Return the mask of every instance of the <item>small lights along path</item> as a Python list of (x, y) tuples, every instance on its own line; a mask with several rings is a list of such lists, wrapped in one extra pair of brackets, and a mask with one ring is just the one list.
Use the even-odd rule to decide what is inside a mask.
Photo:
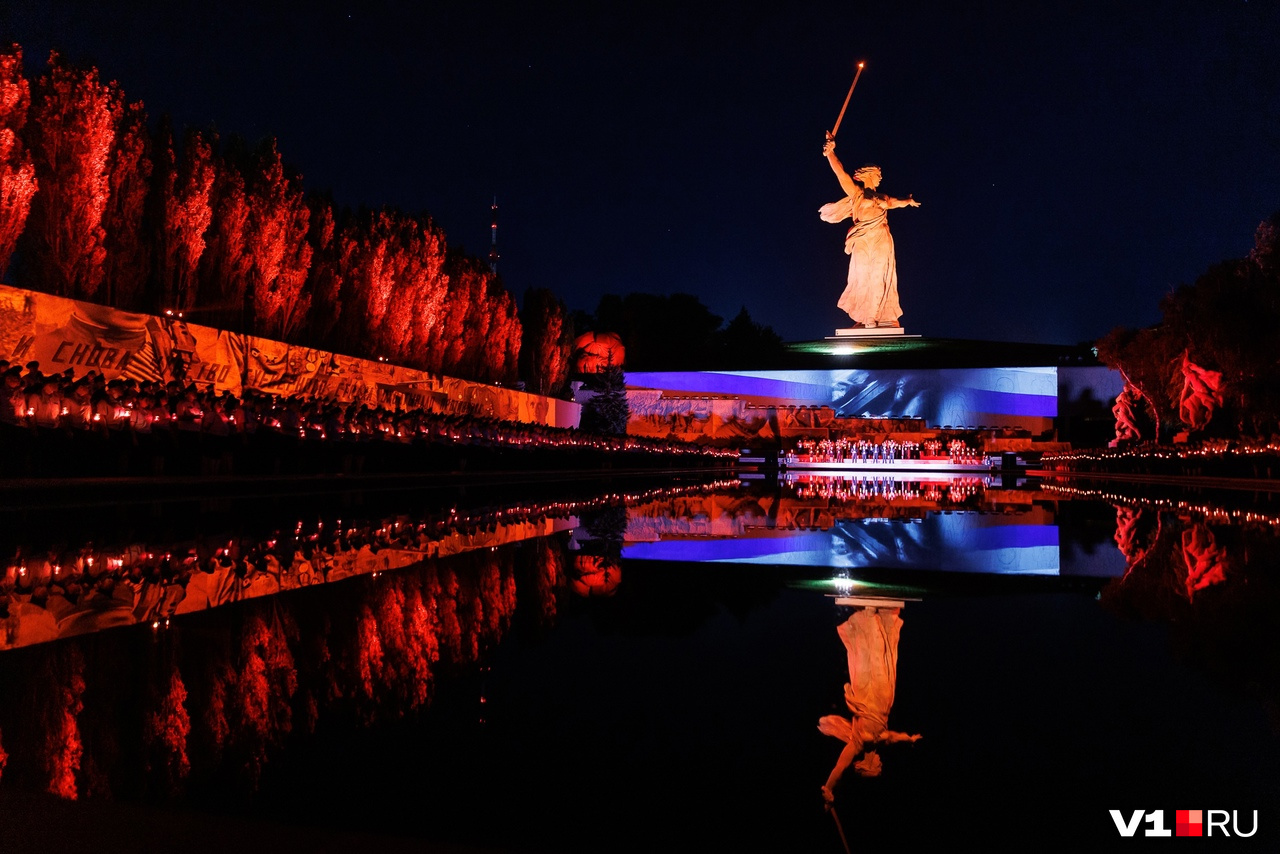
[(1268, 526), (1274, 529), (1280, 529), (1280, 514), (1241, 509), (1229, 509), (1201, 502), (1157, 497), (1143, 497), (1097, 489), (1045, 483), (1041, 486), (1045, 491), (1077, 499), (1095, 499), (1118, 505), (1147, 508), (1164, 511), (1198, 516), (1211, 523)]

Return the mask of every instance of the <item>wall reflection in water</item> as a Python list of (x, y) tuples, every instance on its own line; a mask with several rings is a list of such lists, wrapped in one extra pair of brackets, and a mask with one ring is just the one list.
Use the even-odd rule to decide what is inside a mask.
[(251, 786), (274, 751), (292, 731), (311, 732), (326, 713), (362, 722), (412, 713), (429, 702), (438, 668), (472, 664), (505, 636), (520, 600), (529, 620), (545, 624), (555, 619), (557, 593), (564, 583), (564, 545), (562, 537), (546, 537), (518, 545), (488, 548), (446, 558), (430, 558), (395, 572), (372, 574), (349, 585), (327, 585), (301, 596), (275, 596), (174, 621), (170, 628), (149, 633), (109, 632), (9, 653), (0, 664), (6, 685), (24, 685), (24, 691), (0, 698), (0, 736), (9, 755), (4, 775), (68, 798), (124, 792), (162, 794), (179, 792), (193, 768), (242, 768)]
[[(520, 601), (524, 623), (546, 627), (555, 621), (558, 598), (566, 589), (584, 597), (614, 590), (620, 577), (609, 530), (625, 528), (626, 504), (645, 504), (710, 487), (700, 484), (568, 501), (446, 511), (430, 519), (391, 518), (366, 523), (318, 522), (261, 540), (222, 538), (217, 546), (137, 543), (107, 550), (86, 543), (71, 554), (54, 552), (14, 561), (3, 586), (0, 639), (9, 649), (0, 660), (0, 765), (3, 782), (38, 787), (68, 799), (91, 795), (179, 793), (192, 773), (244, 769), (244, 782), (254, 786), (270, 756), (293, 731), (311, 732), (325, 714), (363, 723), (413, 713), (428, 704), (438, 670), (471, 666), (506, 635)], [(598, 533), (595, 541), (568, 542), (580, 520)], [(142, 623), (139, 631), (102, 631)]]
[(580, 521), (601, 518), (608, 511), (734, 483), (730, 482), (607, 494), (590, 499), (525, 503), (471, 510), (447, 509), (420, 519), (402, 515), (355, 521), (332, 517), (297, 523), (263, 536), (208, 532), (198, 538), (176, 542), (130, 541), (111, 546), (80, 542), (43, 548), (20, 545), (0, 573), (0, 650), (71, 637), (110, 628), (142, 624), (161, 630), (175, 617), (262, 596), (401, 568), (428, 560), (510, 544), (576, 528)]
[[(861, 478), (806, 473), (789, 475), (775, 485), (755, 484), (750, 494), (686, 499), (650, 517), (634, 516), (628, 525), (624, 557), (640, 559), (711, 561), (842, 568), (922, 569), (988, 573), (1057, 575), (1064, 572), (1055, 501), (1034, 488), (1006, 488), (977, 477), (882, 476)], [(1109, 564), (1068, 568), (1082, 574), (1108, 575), (1116, 569)]]
[[(629, 583), (649, 596), (632, 609), (660, 622), (690, 596), (686, 585), (677, 598), (650, 575), (646, 586), (626, 558), (670, 551), (678, 560), (705, 559), (769, 564), (768, 555), (796, 554), (795, 537), (815, 537), (828, 556), (837, 542), (873, 555), (893, 584), (914, 585), (935, 554), (978, 549), (995, 533), (1051, 527), (1075, 543), (1074, 524), (1101, 565), (1124, 568), (1101, 588), (1102, 605), (1122, 613), (1171, 623), (1180, 651), (1234, 684), (1263, 692), (1273, 709), (1279, 709), (1280, 654), (1271, 629), (1280, 591), (1273, 569), (1280, 549), (1280, 519), (1114, 499), (1114, 506), (1042, 487), (1005, 488), (973, 481), (861, 481), (808, 478), (775, 484), (692, 486), (553, 503), (533, 503), (363, 521), (315, 520), (263, 538), (220, 535), (197, 541), (23, 550), (5, 578), (0, 640), (11, 648), (0, 654), (0, 770), (4, 784), (37, 787), (63, 796), (170, 796), (215, 779), (252, 786), (286, 740), (333, 722), (364, 724), (411, 715), (429, 706), (445, 675), (469, 672), (519, 624), (538, 631), (553, 624), (566, 596), (614, 597), (608, 605), (626, 605)], [(847, 768), (871, 776), (902, 747), (881, 746), (917, 737), (890, 729), (896, 686), (900, 606), (861, 605), (842, 615), (839, 633), (848, 661), (847, 710), (822, 719), (821, 730), (845, 743), (824, 789), (829, 798), (854, 785)], [(963, 595), (975, 578), (952, 574), (950, 593)], [(730, 567), (736, 583), (755, 570), (773, 580), (772, 568)], [(1000, 548), (1040, 549), (1036, 541), (1005, 541)], [(947, 527), (956, 519), (973, 520), (964, 537)], [(694, 610), (701, 621), (715, 609)]]

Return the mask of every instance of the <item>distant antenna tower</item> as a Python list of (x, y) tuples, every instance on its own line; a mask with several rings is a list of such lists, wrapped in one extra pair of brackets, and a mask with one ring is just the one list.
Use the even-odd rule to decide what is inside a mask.
[(488, 258), (491, 271), (496, 274), (497, 270), (497, 264), (500, 256), (497, 248), (498, 216), (498, 206), (495, 195), (491, 210), (492, 217), (491, 226), (491, 246)]

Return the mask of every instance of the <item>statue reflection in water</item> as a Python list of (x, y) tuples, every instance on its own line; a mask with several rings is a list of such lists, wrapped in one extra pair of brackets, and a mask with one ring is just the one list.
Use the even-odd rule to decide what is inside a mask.
[(834, 802), (834, 789), (851, 764), (860, 776), (873, 777), (882, 773), (882, 762), (876, 747), (882, 744), (918, 741), (922, 736), (893, 731), (888, 728), (888, 717), (894, 701), (899, 637), (902, 624), (900, 602), (885, 602), (885, 607), (861, 606), (837, 629), (847, 652), (849, 681), (845, 686), (845, 702), (853, 717), (830, 715), (820, 718), (818, 729), (846, 743), (822, 790), (822, 795), (828, 805)]

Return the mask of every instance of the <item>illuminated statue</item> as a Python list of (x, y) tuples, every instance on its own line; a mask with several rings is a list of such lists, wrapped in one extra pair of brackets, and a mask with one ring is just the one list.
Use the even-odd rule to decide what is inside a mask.
[[(881, 608), (863, 607), (857, 611), (837, 630), (847, 650), (849, 681), (845, 686), (845, 700), (853, 718), (831, 715), (822, 717), (819, 722), (819, 731), (845, 741), (845, 746), (822, 789), (823, 798), (829, 803), (834, 800), (834, 788), (851, 763), (860, 776), (879, 776), (883, 767), (875, 747), (881, 743), (915, 742), (922, 737), (888, 730), (887, 719), (894, 701), (899, 637), (902, 621), (899, 608)], [(865, 751), (865, 757), (853, 763)]]
[(1184, 380), (1179, 403), (1179, 417), (1191, 430), (1200, 430), (1206, 427), (1216, 411), (1222, 406), (1224, 401), (1222, 373), (1203, 368), (1191, 361), (1188, 354), (1185, 350), (1181, 359), (1181, 369)]
[(1137, 425), (1136, 413), (1140, 408), (1141, 394), (1127, 379), (1122, 392), (1118, 395), (1112, 408), (1112, 412), (1115, 419), (1115, 439), (1110, 441), (1109, 446), (1116, 447), (1123, 443), (1136, 441), (1141, 439), (1140, 431)]
[(847, 197), (823, 206), (819, 215), (826, 223), (853, 219), (845, 239), (845, 251), (850, 257), (847, 285), (837, 304), (861, 328), (898, 327), (902, 311), (899, 303), (894, 245), (887, 223), (887, 209), (920, 206), (910, 195), (905, 199), (894, 198), (875, 191), (882, 179), (879, 166), (869, 165), (856, 170), (851, 177), (834, 154), (835, 142), (829, 135), (823, 152)]

